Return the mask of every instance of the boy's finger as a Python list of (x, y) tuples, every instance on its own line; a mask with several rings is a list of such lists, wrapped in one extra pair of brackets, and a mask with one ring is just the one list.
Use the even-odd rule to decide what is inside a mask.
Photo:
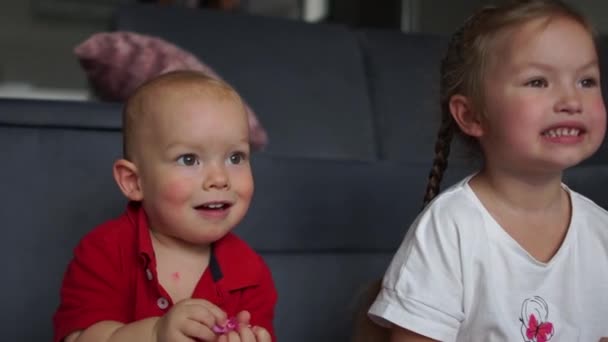
[(227, 321), (227, 316), (224, 311), (214, 304), (205, 300), (199, 299), (193, 299), (187, 304), (201, 308), (200, 307), (207, 309), (215, 318), (215, 322), (213, 323), (223, 324)]
[(226, 336), (228, 342), (242, 342), (240, 337), (238, 333), (236, 331), (232, 331), (223, 335)]
[(256, 342), (256, 337), (254, 333), (250, 327), (246, 325), (242, 325), (238, 327), (238, 332), (240, 336), (241, 342)]
[(189, 304), (187, 307), (187, 314), (189, 319), (196, 321), (210, 328), (217, 324), (223, 324), (226, 320), (226, 316), (224, 312), (219, 313), (215, 312), (204, 306), (195, 304)]
[(271, 337), (269, 333), (266, 329), (263, 328), (258, 326), (253, 326), (252, 330), (256, 337), (257, 341), (258, 342), (271, 342)]
[(197, 321), (189, 319), (184, 322), (181, 328), (181, 332), (186, 336), (190, 338), (193, 338), (200, 341), (214, 341), (216, 338), (216, 336), (210, 328), (203, 324)]
[(244, 311), (239, 312), (236, 317), (238, 322), (245, 325), (249, 324), (251, 317), (250, 313), (248, 311), (244, 310)]

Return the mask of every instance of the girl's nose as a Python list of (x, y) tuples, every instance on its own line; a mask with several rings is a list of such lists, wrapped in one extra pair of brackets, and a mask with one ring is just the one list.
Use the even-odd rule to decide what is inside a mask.
[(582, 112), (582, 103), (580, 99), (580, 95), (576, 89), (564, 89), (561, 93), (559, 98), (555, 105), (555, 110), (557, 113), (576, 114)]

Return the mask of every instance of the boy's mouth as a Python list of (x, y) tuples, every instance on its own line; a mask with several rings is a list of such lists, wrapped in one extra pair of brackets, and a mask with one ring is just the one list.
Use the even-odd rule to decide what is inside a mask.
[(213, 202), (208, 202), (197, 206), (194, 208), (198, 210), (213, 211), (222, 211), (227, 209), (231, 207), (232, 203), (225, 201), (215, 201)]

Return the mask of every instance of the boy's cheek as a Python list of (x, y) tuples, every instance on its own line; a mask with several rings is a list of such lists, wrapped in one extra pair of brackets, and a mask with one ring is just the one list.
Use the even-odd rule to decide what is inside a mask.
[(180, 204), (185, 201), (189, 201), (192, 187), (190, 183), (182, 181), (171, 181), (163, 184), (161, 190), (161, 195), (164, 201), (171, 203)]

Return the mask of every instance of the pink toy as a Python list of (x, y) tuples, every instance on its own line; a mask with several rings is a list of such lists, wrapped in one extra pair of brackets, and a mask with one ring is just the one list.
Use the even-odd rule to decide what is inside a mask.
[(215, 325), (212, 329), (215, 333), (219, 334), (223, 334), (236, 330), (238, 326), (238, 322), (236, 318), (237, 317), (233, 317), (229, 319), (228, 319), (225, 324), (221, 326), (219, 325)]

